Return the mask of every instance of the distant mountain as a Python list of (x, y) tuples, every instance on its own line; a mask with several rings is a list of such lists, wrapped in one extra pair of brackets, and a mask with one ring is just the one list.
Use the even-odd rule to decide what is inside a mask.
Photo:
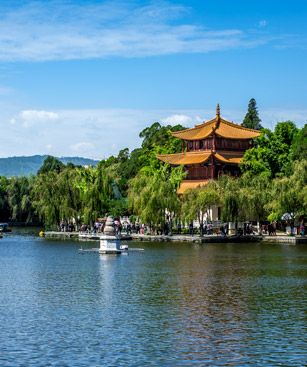
[[(38, 170), (42, 165), (47, 155), (37, 155), (33, 156), (22, 156), (16, 157), (0, 158), (0, 176), (5, 176), (9, 177), (16, 176), (28, 176), (32, 174), (36, 174)], [(95, 166), (99, 161), (87, 158), (77, 157), (61, 157), (57, 158), (65, 164), (70, 163), (83, 166), (87, 165)]]

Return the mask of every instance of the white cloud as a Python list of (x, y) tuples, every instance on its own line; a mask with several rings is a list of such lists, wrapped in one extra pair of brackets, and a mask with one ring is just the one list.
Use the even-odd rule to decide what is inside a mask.
[(162, 121), (164, 124), (173, 125), (179, 125), (177, 124), (185, 125), (191, 123), (192, 119), (191, 116), (189, 116), (182, 114), (175, 114), (168, 117), (162, 119)]
[(277, 122), (286, 121), (290, 120), (296, 123), (298, 127), (303, 127), (307, 122), (307, 110), (303, 110), (297, 109), (298, 110), (288, 109), (281, 109), (283, 108), (277, 109), (272, 108), (270, 109), (266, 109), (260, 112), (260, 116), (263, 121), (263, 125), (268, 128), (273, 129), (275, 126)]
[(40, 110), (23, 110), (25, 111), (21, 111), (20, 116), (24, 121), (36, 121), (55, 120), (59, 118), (57, 117), (59, 117), (57, 113), (48, 111)]
[(77, 4), (73, 2), (43, 1), (31, 2), (9, 10), (4, 7), (0, 13), (1, 18), (0, 29), (0, 61), (33, 61), (102, 58), (114, 56), (121, 57), (139, 57), (183, 53), (203, 53), (238, 48), (254, 47), (271, 42), (274, 37), (239, 29), (224, 29), (210, 30), (203, 25), (184, 22), (184, 15), (190, 10), (186, 7), (165, 2), (160, 2), (147, 6), (137, 6), (135, 2), (105, 2), (93, 4)]
[[(21, 111), (18, 117), (24, 127), (29, 127), (38, 122), (54, 121), (58, 119), (59, 117), (57, 113), (49, 111), (39, 110), (23, 110), (25, 111)], [(16, 122), (16, 118), (14, 118), (10, 121), (14, 121), (15, 124)]]

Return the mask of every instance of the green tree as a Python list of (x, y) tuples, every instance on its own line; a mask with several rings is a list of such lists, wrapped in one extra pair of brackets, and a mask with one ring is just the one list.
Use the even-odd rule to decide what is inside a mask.
[(293, 173), (291, 176), (287, 177), (276, 178), (273, 182), (272, 187), (271, 201), (266, 205), (270, 213), (268, 217), (271, 220), (280, 220), (285, 213), (287, 213), (294, 219), (292, 220), (307, 216), (307, 160), (295, 161), (293, 167)]
[(303, 128), (299, 130), (295, 137), (294, 136), (292, 147), (293, 158), (294, 160), (307, 159), (307, 124), (305, 124)]
[(260, 136), (254, 140), (254, 147), (245, 152), (241, 166), (241, 170), (244, 172), (249, 172), (254, 175), (256, 175), (265, 172), (272, 177), (282, 174), (290, 174), (293, 160), (292, 145), (298, 131), (294, 123), (290, 121), (283, 122), (279, 122), (276, 126), (274, 132), (272, 132), (268, 129), (263, 129)]
[(80, 181), (79, 169), (67, 167), (58, 173), (54, 170), (50, 171), (47, 173), (42, 173), (36, 176), (31, 192), (31, 198), (36, 211), (40, 219), (45, 225), (48, 228), (57, 228), (62, 220), (69, 222), (73, 219), (78, 221), (82, 214), (82, 205), (81, 194), (78, 185)]
[(260, 125), (261, 120), (259, 117), (256, 101), (253, 97), (249, 102), (248, 106), (248, 110), (246, 115), (243, 121), (242, 126), (246, 127), (247, 128), (258, 130), (262, 129), (261, 123)]
[(0, 221), (6, 221), (8, 220), (10, 215), (9, 214), (8, 194), (8, 192), (7, 194), (8, 188), (9, 180), (5, 177), (0, 176)]
[(173, 137), (169, 132), (179, 131), (184, 129), (184, 127), (180, 125), (171, 126), (171, 125), (162, 126), (159, 122), (155, 122), (150, 126), (141, 131), (139, 135), (143, 140), (142, 144), (142, 148), (151, 149), (157, 146), (170, 148), (172, 145), (172, 149), (177, 150), (173, 152), (181, 152), (181, 141)]
[(63, 170), (65, 166), (61, 161), (56, 158), (52, 156), (48, 156), (44, 161), (42, 166), (41, 167), (38, 171), (38, 174), (43, 174), (47, 173), (51, 171), (54, 171), (58, 173), (62, 171)]
[(245, 220), (258, 222), (266, 220), (269, 213), (266, 206), (271, 199), (271, 181), (268, 174), (264, 173), (257, 175), (253, 175), (246, 173), (238, 179), (239, 181), (239, 185), (240, 195), (242, 198), (242, 216)]
[(97, 168), (92, 168), (88, 169), (84, 168), (78, 170), (79, 177), (75, 184), (79, 190), (82, 204), (80, 218), (86, 223), (92, 224), (98, 218), (108, 213), (110, 206), (110, 202), (115, 199), (112, 179), (102, 164), (98, 164)]
[(199, 222), (203, 221), (202, 210), (201, 212), (202, 208), (199, 206), (198, 197), (198, 193), (199, 189), (190, 189), (186, 191), (185, 191), (182, 197), (181, 215), (185, 221), (190, 222), (196, 219), (200, 220), (199, 221)]
[(33, 200), (33, 204), (40, 218), (45, 224), (47, 228), (55, 228), (59, 225), (61, 221), (70, 221), (74, 220), (78, 225), (81, 222), (92, 225), (97, 218), (105, 215), (113, 209), (120, 207), (119, 200), (116, 195), (115, 191), (114, 182), (103, 164), (98, 164), (97, 167), (83, 168), (85, 167), (66, 167), (58, 173), (54, 170), (37, 175), (31, 194)]
[(59, 197), (59, 206), (58, 210), (60, 217), (60, 219), (69, 221), (73, 218), (77, 221), (81, 213), (82, 204), (81, 201), (81, 196), (76, 184), (79, 179), (78, 171), (76, 169), (67, 167), (63, 171), (58, 174), (56, 183), (57, 193)]
[(9, 179), (7, 187), (7, 196), (10, 214), (10, 219), (14, 221), (23, 222), (29, 222), (33, 221), (34, 217), (34, 209), (30, 198), (30, 194), (32, 187), (34, 178), (20, 177), (14, 177)]
[(224, 175), (218, 180), (219, 190), (221, 196), (222, 210), (222, 217), (223, 221), (227, 222), (228, 221), (235, 222), (237, 227), (237, 222), (244, 219), (244, 208), (241, 187), (240, 180), (236, 178)]
[(113, 156), (110, 157), (106, 160), (101, 162), (101, 164), (107, 171), (110, 176), (116, 184), (123, 197), (127, 197), (129, 183), (128, 185), (129, 180), (135, 177), (142, 168), (152, 166), (154, 160), (156, 169), (160, 169), (161, 163), (156, 157), (156, 154), (161, 153), (173, 153), (180, 152), (182, 148), (181, 141), (171, 135), (171, 131), (176, 131), (184, 129), (181, 125), (171, 126), (170, 125), (164, 126), (157, 122), (155, 122), (150, 126), (142, 130), (139, 135), (142, 140), (142, 146), (130, 152), (128, 148), (122, 149), (119, 153), (117, 157)]
[(149, 224), (152, 229), (163, 226), (168, 217), (170, 224), (178, 213), (180, 208), (180, 202), (176, 191), (184, 175), (183, 172), (182, 167), (172, 168), (166, 165), (160, 167), (158, 170), (145, 167), (138, 173), (136, 177), (131, 180), (129, 184), (129, 206), (133, 213), (137, 215), (143, 223)]
[(31, 196), (34, 208), (40, 219), (45, 225), (48, 229), (53, 228), (59, 224), (61, 219), (60, 210), (61, 203), (61, 199), (59, 195), (58, 182), (58, 174), (54, 171), (44, 174), (40, 174), (36, 177), (35, 182), (31, 191)]
[(213, 206), (218, 206), (220, 203), (220, 197), (218, 189), (218, 185), (217, 181), (211, 181), (205, 186), (200, 188), (188, 190), (188, 191), (184, 193), (182, 201), (182, 211), (184, 218), (190, 222), (191, 221), (197, 218), (200, 223), (204, 223), (204, 219), (211, 221), (210, 212)]

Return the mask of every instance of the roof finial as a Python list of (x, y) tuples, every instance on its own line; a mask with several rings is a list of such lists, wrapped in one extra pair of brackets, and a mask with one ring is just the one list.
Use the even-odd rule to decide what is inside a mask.
[(219, 119), (220, 115), (220, 106), (218, 102), (216, 109), (216, 115)]

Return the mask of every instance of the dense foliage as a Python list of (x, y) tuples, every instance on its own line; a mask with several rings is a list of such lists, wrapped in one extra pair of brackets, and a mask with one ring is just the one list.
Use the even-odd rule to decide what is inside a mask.
[(166, 221), (171, 222), (178, 214), (180, 207), (180, 200), (176, 192), (179, 185), (184, 175), (181, 167), (172, 169), (166, 165), (157, 169), (152, 170), (148, 169), (142, 169), (136, 177), (131, 180), (129, 191), (129, 202), (132, 212), (139, 216), (140, 220), (144, 223), (146, 223), (153, 229), (165, 224)]
[(292, 158), (295, 160), (307, 159), (307, 124), (305, 124), (305, 125), (302, 129), (298, 131), (294, 140), (293, 139), (292, 148)]
[(278, 123), (273, 132), (268, 129), (263, 129), (260, 136), (254, 141), (254, 147), (248, 150), (245, 154), (241, 169), (245, 172), (250, 172), (255, 175), (263, 173), (266, 173), (274, 178), (279, 175), (287, 174), (291, 174), (292, 162), (296, 159), (304, 159), (303, 154), (301, 154), (302, 146), (303, 144), (301, 136), (301, 131), (305, 129), (299, 130), (292, 121), (287, 121)]

